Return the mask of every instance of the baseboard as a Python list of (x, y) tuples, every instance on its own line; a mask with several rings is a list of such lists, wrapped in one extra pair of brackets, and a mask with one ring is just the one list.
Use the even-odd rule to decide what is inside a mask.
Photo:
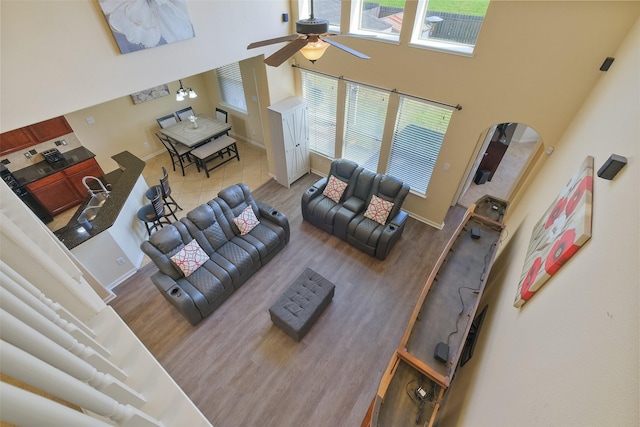
[(166, 149), (163, 149), (158, 151), (147, 155), (141, 158), (143, 161), (147, 161), (159, 155), (167, 152)]
[(441, 231), (444, 227), (444, 222), (439, 224), (422, 217), (405, 210), (410, 217), (437, 229)]

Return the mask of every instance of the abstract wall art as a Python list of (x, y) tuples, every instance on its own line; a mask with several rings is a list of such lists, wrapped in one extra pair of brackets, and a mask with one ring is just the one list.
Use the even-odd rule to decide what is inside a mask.
[(139, 104), (145, 102), (165, 96), (168, 96), (170, 93), (167, 83), (163, 85), (157, 86), (149, 89), (134, 93), (130, 95), (134, 104)]
[(528, 249), (515, 300), (514, 306), (520, 308), (560, 269), (565, 262), (573, 256), (584, 243), (590, 239), (591, 235), (594, 160), (593, 156), (588, 156), (546, 212), (534, 227)]
[(187, 5), (185, 0), (99, 0), (100, 5), (118, 46), (122, 54), (133, 52), (183, 40), (193, 38), (195, 35)]

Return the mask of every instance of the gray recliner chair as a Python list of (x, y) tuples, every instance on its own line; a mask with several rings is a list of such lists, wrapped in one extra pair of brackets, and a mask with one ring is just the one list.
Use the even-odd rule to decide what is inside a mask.
[(213, 201), (199, 206), (187, 213), (187, 217), (181, 218), (181, 222), (185, 224), (189, 232), (197, 241), (200, 246), (214, 262), (224, 269), (231, 278), (233, 285), (236, 290), (262, 266), (257, 249), (240, 238), (236, 236), (218, 204)]
[[(332, 162), (330, 167), (329, 176), (319, 180), (303, 194), (301, 205), (303, 219), (309, 222), (315, 226), (330, 234), (334, 234), (334, 219), (336, 214), (342, 206), (342, 202), (350, 198), (354, 191), (357, 179), (363, 168), (358, 166), (355, 162), (345, 159), (337, 159)], [(322, 194), (327, 184), (329, 177), (333, 176), (348, 184), (339, 203)]]
[(263, 266), (288, 243), (290, 238), (290, 230), (289, 223), (285, 215), (267, 204), (254, 200), (247, 184), (240, 183), (221, 190), (215, 200), (220, 206), (224, 214), (236, 233), (240, 233), (232, 219), (242, 213), (247, 206), (251, 205), (255, 215), (260, 222), (250, 233), (236, 237), (254, 246), (258, 251)]
[[(254, 200), (246, 184), (236, 184), (219, 192), (218, 197), (190, 211), (185, 218), (168, 225), (152, 234), (149, 239), (141, 244), (141, 248), (160, 270), (151, 276), (151, 280), (167, 299), (194, 325), (212, 313), (237, 289), (241, 286), (261, 267), (274, 257), (288, 243), (290, 236), (289, 224), (285, 215), (269, 205)], [(233, 220), (243, 214), (243, 220), (253, 222), (243, 212), (250, 204), (258, 222), (251, 228), (243, 226), (244, 235)], [(175, 262), (170, 258), (179, 253)]]
[(178, 252), (193, 239), (185, 225), (179, 222), (175, 222), (162, 228), (151, 235), (148, 241), (144, 241), (141, 245), (142, 250), (150, 257), (159, 270), (151, 276), (151, 280), (161, 292), (165, 298), (185, 316), (190, 323), (194, 325), (217, 309), (234, 291), (232, 279), (225, 269), (209, 259), (199, 268), (186, 278), (182, 272), (169, 258)]
[(366, 217), (364, 211), (359, 213), (349, 222), (346, 237), (347, 242), (361, 250), (379, 259), (384, 260), (393, 246), (403, 233), (408, 214), (400, 209), (410, 189), (409, 185), (392, 176), (377, 174), (365, 206), (368, 206), (373, 195), (394, 204), (384, 225)]

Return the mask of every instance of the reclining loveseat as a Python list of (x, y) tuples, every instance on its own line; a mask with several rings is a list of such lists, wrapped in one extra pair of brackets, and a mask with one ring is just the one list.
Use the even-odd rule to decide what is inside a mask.
[(358, 166), (355, 162), (345, 159), (339, 159), (332, 161), (328, 177), (320, 179), (303, 194), (301, 205), (303, 219), (328, 233), (332, 234), (364, 252), (381, 260), (385, 259), (403, 232), (408, 215), (401, 207), (409, 191), (409, 186), (398, 179), (388, 175), (378, 174)]
[(269, 205), (254, 200), (246, 184), (238, 184), (219, 191), (218, 197), (193, 209), (183, 218), (157, 231), (141, 244), (141, 248), (160, 270), (151, 276), (151, 280), (161, 292), (191, 324), (195, 325), (216, 310), (232, 293), (243, 285), (255, 272), (269, 261), (289, 242), (290, 230), (286, 216)]

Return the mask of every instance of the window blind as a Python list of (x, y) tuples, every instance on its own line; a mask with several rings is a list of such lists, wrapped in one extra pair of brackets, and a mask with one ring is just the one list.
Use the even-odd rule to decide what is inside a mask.
[(345, 106), (344, 149), (343, 157), (354, 161), (365, 168), (373, 171), (377, 170), (379, 156), (389, 97), (389, 92), (347, 81)]
[(417, 99), (401, 96), (393, 137), (387, 173), (400, 179), (409, 184), (412, 190), (422, 195), (426, 195), (427, 190), (453, 110), (434, 105)]
[(310, 150), (331, 158), (335, 158), (336, 115), (337, 95), (337, 90), (338, 82), (337, 78), (322, 75), (301, 70), (302, 80), (302, 94), (307, 102), (308, 109), (309, 129), (309, 138)]
[(222, 102), (234, 108), (243, 112), (247, 112), (247, 108), (242, 79), (240, 71), (239, 64), (236, 62), (216, 69), (216, 73), (221, 94)]

